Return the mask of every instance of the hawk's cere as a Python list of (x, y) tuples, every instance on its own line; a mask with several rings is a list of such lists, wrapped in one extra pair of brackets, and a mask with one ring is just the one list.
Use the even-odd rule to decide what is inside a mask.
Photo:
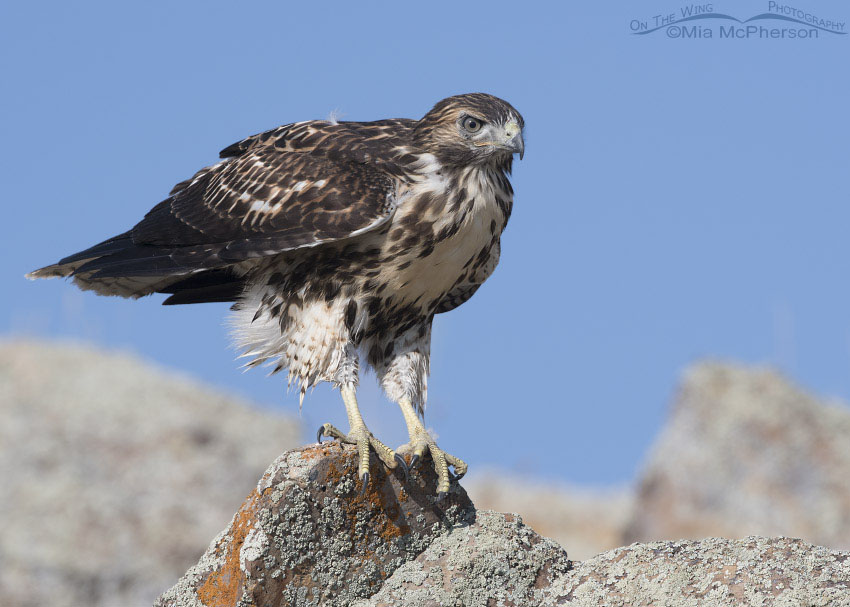
[(438, 493), (449, 491), (449, 464), (460, 477), (467, 470), (465, 462), (439, 449), (423, 425), (433, 315), (451, 310), (468, 300), (498, 264), (501, 235), (512, 209), (512, 189), (508, 179), (514, 153), (523, 154), (523, 118), (508, 102), (480, 92), (451, 97), (437, 103), (421, 120), (391, 119), (367, 122), (308, 121), (287, 125), (247, 138), (222, 150), (221, 161), (179, 184), (132, 229), (30, 274), (31, 278), (70, 276), (78, 286), (102, 294), (136, 298), (156, 292), (170, 294), (164, 305), (232, 301), (234, 334), (251, 366), (266, 363), (276, 372), (285, 369), (303, 392), (321, 380), (340, 387), (351, 428), (347, 435), (327, 423), (318, 432), (357, 445), (362, 486), (367, 485), (370, 445), (389, 468), (407, 467), (405, 460), (370, 434), (362, 419), (355, 396), (361, 358), (374, 369), (387, 395), (401, 406), (411, 441), (398, 451), (412, 453), (411, 466), (429, 452), (439, 476)]

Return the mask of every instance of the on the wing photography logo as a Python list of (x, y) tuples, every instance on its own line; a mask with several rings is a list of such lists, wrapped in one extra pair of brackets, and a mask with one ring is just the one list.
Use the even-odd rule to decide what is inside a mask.
[(767, 3), (767, 11), (747, 18), (741, 18), (716, 11), (713, 3), (685, 5), (675, 12), (654, 15), (641, 19), (635, 18), (630, 21), (629, 28), (633, 35), (650, 35), (662, 32), (667, 38), (682, 39), (816, 39), (838, 35), (847, 35), (846, 22), (840, 19), (826, 17), (810, 10), (772, 0)]

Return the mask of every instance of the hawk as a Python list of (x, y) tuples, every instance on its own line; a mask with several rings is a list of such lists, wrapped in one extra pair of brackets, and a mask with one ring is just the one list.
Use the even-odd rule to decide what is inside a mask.
[[(243, 139), (220, 152), (222, 160), (180, 183), (132, 229), (30, 274), (29, 278), (71, 277), (78, 287), (101, 294), (137, 298), (154, 293), (169, 294), (163, 305), (231, 302), (234, 338), (251, 366), (270, 364), (273, 373), (286, 369), (301, 393), (322, 380), (339, 387), (351, 428), (347, 434), (326, 423), (318, 433), (356, 446), (363, 491), (369, 482), (370, 447), (390, 470), (400, 466), (405, 473), (429, 453), (438, 476), (438, 499), (448, 494), (453, 466), (457, 479), (468, 470), (465, 462), (439, 448), (423, 424), (433, 317), (464, 304), (492, 273), (500, 257), (500, 238), (512, 210), (513, 191), (508, 179), (514, 154), (524, 155), (523, 118), (510, 104), (487, 93), (457, 95), (440, 101), (422, 119), (387, 119), (370, 122), (310, 121), (289, 124)], [(361, 361), (374, 370), (387, 396), (400, 405), (411, 440), (395, 452), (372, 435), (359, 412), (356, 394)]]

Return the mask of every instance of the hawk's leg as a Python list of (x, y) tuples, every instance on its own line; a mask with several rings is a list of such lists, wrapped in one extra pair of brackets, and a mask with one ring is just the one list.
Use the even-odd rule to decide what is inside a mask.
[(399, 452), (412, 453), (412, 458), (410, 464), (411, 469), (429, 451), (433, 462), (434, 468), (438, 476), (438, 483), (437, 487), (438, 499), (444, 498), (448, 493), (450, 486), (450, 478), (449, 465), (453, 466), (456, 474), (455, 478), (459, 480), (467, 471), (467, 464), (460, 459), (440, 449), (425, 428), (414, 407), (409, 399), (405, 398), (398, 401), (406, 421), (410, 439), (409, 443), (399, 448)]
[(359, 410), (354, 387), (349, 385), (341, 388), (342, 397), (345, 404), (350, 428), (349, 434), (345, 434), (329, 423), (322, 425), (319, 429), (316, 441), (321, 442), (322, 436), (329, 436), (348, 444), (352, 444), (357, 447), (358, 455), (358, 474), (362, 483), (361, 492), (365, 492), (369, 479), (369, 473), (370, 445), (387, 468), (394, 469), (399, 463), (404, 464), (404, 460), (397, 456), (394, 451), (373, 436), (366, 426)]

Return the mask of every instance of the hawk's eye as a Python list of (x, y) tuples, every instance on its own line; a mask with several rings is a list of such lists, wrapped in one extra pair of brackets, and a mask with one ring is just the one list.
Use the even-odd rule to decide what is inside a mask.
[(463, 128), (469, 132), (472, 133), (479, 131), (483, 123), (482, 121), (476, 118), (468, 116), (463, 119), (462, 124)]

